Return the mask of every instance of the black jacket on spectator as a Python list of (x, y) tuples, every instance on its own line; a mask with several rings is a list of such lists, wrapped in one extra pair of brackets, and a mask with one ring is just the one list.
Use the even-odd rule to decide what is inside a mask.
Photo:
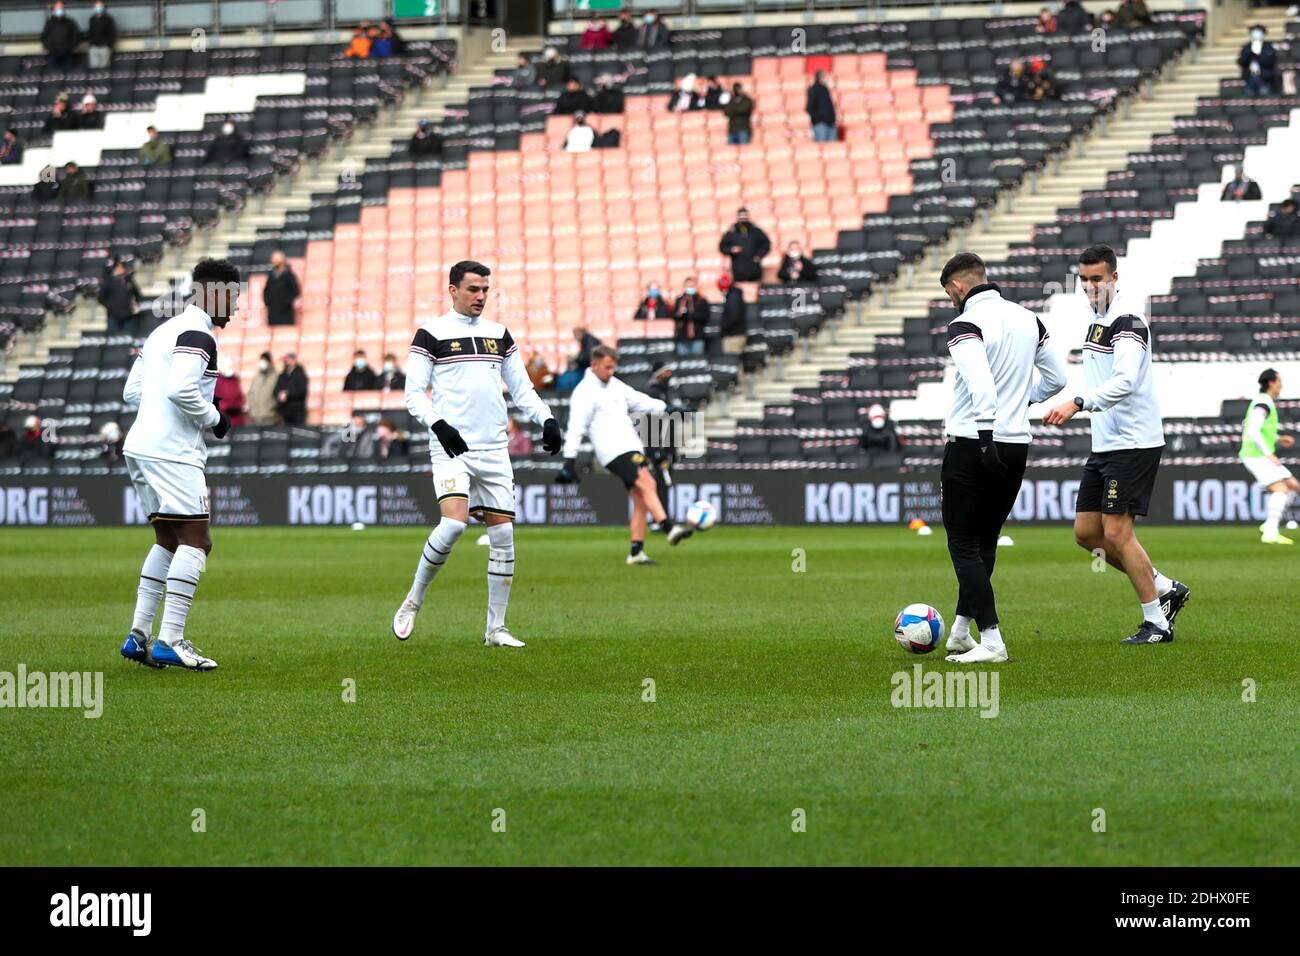
[(806, 110), (812, 123), (819, 124), (835, 125), (837, 117), (833, 101), (829, 89), (824, 83), (815, 82), (808, 88)]
[(722, 337), (729, 337), (747, 334), (747, 312), (742, 291), (734, 285), (727, 291), (723, 306), (721, 333)]
[(343, 391), (373, 390), (379, 388), (377, 377), (373, 369), (368, 366), (362, 370), (354, 367), (347, 373), (343, 387)]
[(569, 68), (567, 62), (561, 58), (551, 61), (543, 59), (535, 63), (537, 84), (550, 89), (562, 89), (569, 78)]
[(669, 44), (669, 30), (663, 23), (658, 21), (651, 24), (644, 24), (637, 30), (636, 48), (647, 50), (665, 47)]
[[(1236, 200), (1244, 201), (1257, 200), (1262, 198), (1258, 183), (1252, 180), (1243, 181), (1240, 177), (1226, 184), (1221, 193), (1221, 201)], [(1236, 195), (1237, 188), (1241, 188), (1241, 196)]]
[[(277, 410), (285, 424), (303, 424), (305, 420), (308, 389), (308, 380), (304, 369), (300, 365), (289, 371), (282, 371), (276, 380), (275, 390), (277, 398)], [(287, 400), (283, 402), (279, 401), (279, 394), (282, 390), (287, 393)]]
[(283, 272), (278, 273), (273, 269), (269, 272), (263, 294), (263, 300), (267, 310), (269, 325), (292, 325), (295, 321), (293, 302), (300, 296), (300, 285), (291, 268), (286, 265)]
[(117, 27), (114, 19), (109, 13), (93, 14), (89, 21), (86, 37), (89, 45), (114, 48), (117, 40)]
[(77, 114), (76, 119), (77, 122), (76, 129), (104, 129), (105, 114), (98, 109), (88, 113), (84, 111)]
[(673, 313), (672, 308), (661, 295), (652, 297), (648, 295), (642, 299), (634, 318), (639, 319), (666, 318), (671, 317)]
[(875, 428), (868, 422), (863, 426), (860, 438), (860, 444), (868, 452), (876, 450), (890, 452), (900, 451), (901, 443), (894, 424), (892, 420), (886, 420), (885, 424), (879, 429)]
[(206, 148), (203, 159), (205, 165), (241, 164), (247, 162), (250, 156), (250, 146), (246, 138), (236, 131), (229, 135), (219, 134)]
[(739, 97), (734, 97), (721, 108), (728, 119), (728, 133), (752, 132), (751, 120), (754, 107), (754, 100), (746, 94), (742, 93)]
[(581, 89), (573, 91), (567, 90), (562, 92), (556, 101), (553, 112), (558, 115), (572, 115), (580, 112), (584, 113), (592, 112), (592, 99), (585, 89)]
[(692, 296), (682, 293), (673, 305), (673, 316), (675, 323), (675, 339), (679, 342), (690, 342), (704, 337), (706, 325), (710, 317), (710, 307), (708, 301), (698, 294)]
[(98, 302), (104, 306), (110, 321), (119, 323), (132, 319), (138, 310), (138, 303), (143, 297), (133, 276), (129, 274), (119, 276), (110, 272), (101, 281)]
[(57, 179), (48, 179), (40, 178), (33, 188), (32, 195), (37, 202), (50, 202), (56, 199), (59, 193), (59, 184)]
[(62, 176), (58, 190), (58, 197), (66, 202), (89, 199), (93, 192), (93, 184), (79, 168), (76, 172), (66, 173)]
[(379, 375), (377, 383), (375, 387), (382, 389), (386, 389), (396, 391), (403, 391), (405, 387), (406, 377), (403, 372), (399, 371), (390, 372), (384, 372)]
[(625, 95), (622, 88), (614, 86), (603, 86), (598, 85), (597, 90), (592, 100), (592, 106), (590, 111), (599, 114), (616, 114), (624, 112), (625, 106)]
[[(767, 235), (752, 222), (745, 224), (736, 223), (723, 237), (719, 247), (722, 254), (730, 257), (732, 264), (732, 276), (735, 281), (758, 281), (761, 277), (761, 260), (771, 250), (771, 244)], [(738, 253), (733, 253), (732, 248), (738, 246), (742, 250)]]
[(57, 116), (52, 113), (48, 116), (44, 124), (44, 131), (50, 135), (58, 131), (72, 130), (80, 128), (80, 118), (78, 113), (68, 109), (61, 116)]
[(1257, 62), (1259, 66), (1259, 78), (1271, 87), (1276, 88), (1277, 72), (1277, 55), (1273, 44), (1263, 40), (1259, 54), (1253, 54), (1249, 41), (1242, 48), (1236, 61), (1241, 70), (1241, 76), (1243, 80), (1251, 76), (1249, 68), (1252, 61)]
[[(794, 257), (787, 255), (783, 257), (778, 276), (783, 283), (808, 282), (818, 282), (818, 277), (817, 269), (813, 261), (805, 256)], [(798, 274), (794, 274), (796, 265), (798, 266)]]
[(1289, 214), (1279, 211), (1269, 218), (1264, 227), (1264, 232), (1273, 238), (1284, 242), (1300, 238), (1300, 213), (1293, 213)]
[(618, 26), (613, 32), (613, 46), (619, 50), (626, 51), (636, 48), (638, 35), (637, 27), (630, 21), (621, 21)]
[(578, 368), (585, 371), (590, 366), (592, 349), (601, 344), (601, 340), (589, 332), (585, 332), (579, 344), (579, 352), (575, 359)]
[(421, 158), (433, 158), (441, 156), (443, 148), (443, 140), (441, 136), (431, 131), (423, 135), (419, 132), (413, 134), (409, 142), (409, 152), (412, 157)]
[(41, 35), (41, 43), (48, 53), (55, 56), (65, 56), (74, 52), (81, 39), (80, 30), (75, 21), (65, 15), (61, 18), (51, 16), (46, 22)]
[(1092, 18), (1078, 0), (1067, 0), (1061, 11), (1056, 14), (1057, 34), (1073, 34), (1087, 31), (1092, 26)]

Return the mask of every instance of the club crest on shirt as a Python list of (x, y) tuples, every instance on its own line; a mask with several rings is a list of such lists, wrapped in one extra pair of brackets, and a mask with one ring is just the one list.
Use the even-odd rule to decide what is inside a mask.
[(489, 354), (495, 355), (499, 354), (499, 348), (498, 341), (494, 339), (483, 339), (486, 351)]
[(1101, 342), (1104, 330), (1103, 326), (1099, 325), (1094, 325), (1091, 332), (1090, 341), (1095, 344)]

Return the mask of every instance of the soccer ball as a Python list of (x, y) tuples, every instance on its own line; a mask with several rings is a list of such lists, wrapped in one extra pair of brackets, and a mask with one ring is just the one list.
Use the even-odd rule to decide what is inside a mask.
[(717, 520), (717, 509), (710, 503), (706, 501), (697, 501), (687, 508), (686, 517), (686, 522), (698, 531), (706, 531), (713, 527)]
[(944, 624), (940, 613), (934, 608), (925, 604), (910, 604), (896, 618), (894, 637), (901, 647), (910, 653), (917, 654), (928, 653), (936, 648), (944, 635)]

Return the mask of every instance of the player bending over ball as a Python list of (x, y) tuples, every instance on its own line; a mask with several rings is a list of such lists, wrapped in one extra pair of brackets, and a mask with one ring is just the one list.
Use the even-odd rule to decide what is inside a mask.
[(501, 387), (503, 378), (516, 406), (543, 429), (542, 445), (549, 454), (558, 454), (562, 441), (561, 430), (546, 404), (537, 395), (513, 339), (503, 325), (481, 318), (488, 294), (490, 270), (479, 262), (461, 261), (450, 269), (451, 311), (422, 324), (415, 335), (409, 355), (405, 399), (408, 411), (431, 431), (432, 476), (441, 518), (425, 543), (409, 593), (393, 617), (392, 630), (400, 640), (408, 639), (427, 592), (473, 515), (486, 523), (488, 541), (486, 646), (524, 647), (507, 628), (505, 621), (515, 565), (513, 526), (515, 497), (513, 472), (507, 449), (507, 410)]
[(616, 377), (617, 353), (612, 347), (601, 345), (592, 350), (591, 364), (570, 398), (570, 413), (564, 451), (565, 465), (555, 481), (562, 484), (576, 481), (575, 462), (580, 442), (589, 432), (597, 460), (624, 483), (633, 504), (629, 521), (631, 541), (627, 564), (654, 564), (644, 550), (648, 512), (672, 546), (693, 534), (686, 524), (674, 524), (659, 497), (655, 480), (648, 467), (645, 449), (631, 422), (631, 415), (663, 413), (669, 409), (666, 403), (637, 391)]
[[(214, 670), (218, 665), (185, 638), (185, 623), (212, 544), (209, 532), (209, 504), (204, 469), (208, 455), (203, 433), (210, 428), (218, 439), (224, 438), (230, 427), (229, 419), (213, 402), (219, 364), (213, 328), (224, 328), (238, 308), (240, 275), (235, 266), (224, 260), (202, 259), (192, 271), (191, 298), (186, 308), (151, 332), (132, 367), (122, 398), (128, 405), (139, 405), (137, 416), (126, 437), (123, 450), (127, 472), (153, 528), (156, 539), (141, 568), (133, 623), (120, 652), (125, 658), (154, 667), (177, 666), (200, 671)], [(152, 625), (165, 590), (161, 627), (156, 641), (151, 638)]]

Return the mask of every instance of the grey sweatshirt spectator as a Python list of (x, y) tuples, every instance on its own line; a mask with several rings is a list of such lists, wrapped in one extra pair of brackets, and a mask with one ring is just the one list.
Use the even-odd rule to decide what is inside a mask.
[(247, 394), (248, 417), (252, 425), (274, 425), (278, 420), (276, 394), (276, 385), (278, 376), (274, 368), (271, 354), (265, 351), (260, 357), (258, 370), (251, 381)]

